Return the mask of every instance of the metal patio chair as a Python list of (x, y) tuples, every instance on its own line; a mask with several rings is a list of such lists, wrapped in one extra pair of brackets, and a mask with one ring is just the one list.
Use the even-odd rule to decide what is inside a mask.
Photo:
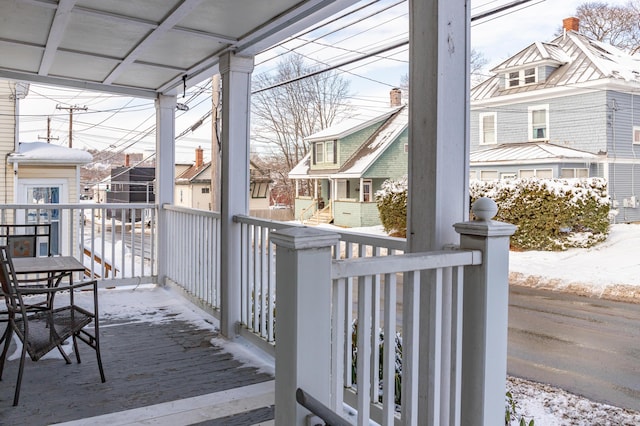
[[(69, 365), (71, 361), (61, 346), (66, 339), (72, 338), (77, 362), (81, 363), (78, 348), (77, 339), (81, 340), (95, 350), (101, 379), (104, 384), (105, 378), (100, 354), (97, 281), (85, 281), (75, 284), (71, 283), (52, 287), (46, 285), (43, 287), (21, 286), (14, 270), (9, 247), (0, 245), (0, 281), (8, 310), (9, 323), (0, 360), (0, 379), (1, 379), (12, 335), (16, 334), (22, 343), (20, 362), (13, 404), (14, 406), (18, 404), (26, 354), (28, 354), (32, 361), (37, 361), (52, 350), (57, 349)], [(90, 289), (93, 293), (93, 312), (74, 303), (74, 292), (80, 289)], [(24, 302), (24, 296), (39, 296), (52, 303), (35, 304)], [(93, 322), (93, 333), (84, 328)], [(58, 307), (54, 306), (54, 299)]]

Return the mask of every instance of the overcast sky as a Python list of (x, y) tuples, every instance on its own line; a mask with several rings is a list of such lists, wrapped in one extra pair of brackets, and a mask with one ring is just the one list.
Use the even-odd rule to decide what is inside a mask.
[[(155, 124), (153, 101), (77, 91), (63, 88), (53, 89), (32, 85), (29, 96), (21, 102), (20, 141), (35, 141), (46, 137), (47, 116), (51, 116), (53, 142), (66, 146), (68, 139), (68, 111), (55, 109), (58, 104), (87, 106), (89, 111), (75, 113), (74, 118), (74, 147), (102, 149), (124, 149), (130, 152), (152, 151), (154, 147), (153, 135), (144, 136)], [(275, 70), (280, 55), (293, 49), (305, 54), (309, 64), (321, 68), (408, 38), (408, 20), (407, 3), (396, 0), (383, 0), (369, 7), (367, 12), (389, 6), (385, 11), (360, 20), (350, 17), (272, 49), (256, 58), (255, 74)], [(532, 0), (530, 3), (472, 24), (470, 45), (486, 57), (489, 69), (536, 41), (550, 41), (561, 27), (562, 19), (573, 15), (577, 6), (586, 1), (580, 0)], [(399, 85), (408, 68), (408, 48), (404, 46), (369, 59), (339, 68), (343, 77), (349, 80), (352, 96), (351, 101), (356, 110), (388, 106), (390, 88)], [(189, 90), (186, 97), (179, 96), (178, 102), (189, 101), (190, 111), (177, 113), (176, 128), (177, 135), (189, 128), (211, 109), (210, 88), (196, 98), (197, 87)], [(205, 149), (205, 159), (210, 159), (210, 122), (206, 121), (199, 129), (176, 142), (176, 156), (179, 161), (194, 161), (196, 147), (201, 146)], [(472, 0), (472, 15), (512, 2), (510, 0)], [(608, 4), (624, 4), (627, 0), (611, 0)], [(330, 29), (336, 29), (335, 33), (327, 34)], [(205, 80), (200, 86), (207, 89)], [(357, 5), (368, 4), (370, 0)]]

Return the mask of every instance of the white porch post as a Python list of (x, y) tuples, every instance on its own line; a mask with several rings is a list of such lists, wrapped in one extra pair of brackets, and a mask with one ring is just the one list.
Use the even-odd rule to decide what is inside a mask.
[(455, 229), (461, 236), (461, 248), (481, 250), (483, 254), (481, 265), (466, 267), (464, 273), (462, 361), (461, 424), (498, 425), (504, 423), (504, 403), (507, 368), (508, 298), (509, 238), (517, 229), (514, 225), (490, 220), (497, 211), (496, 203), (487, 198), (481, 198), (474, 203), (473, 211), (479, 220), (455, 224)]
[(158, 206), (158, 223), (157, 242), (158, 252), (157, 263), (158, 283), (164, 285), (169, 261), (168, 256), (168, 246), (171, 240), (166, 213), (161, 207), (165, 204), (173, 204), (174, 193), (175, 157), (175, 116), (176, 96), (159, 95), (155, 101), (156, 115), (156, 168), (155, 172), (156, 186), (155, 202)]
[(220, 58), (219, 69), (222, 79), (222, 135), (221, 212), (221, 270), (221, 316), (220, 321), (221, 333), (228, 338), (236, 337), (236, 326), (240, 321), (241, 293), (241, 226), (233, 221), (234, 215), (248, 214), (250, 135), (250, 92), (251, 74), (254, 63), (253, 57), (239, 57), (227, 52)]
[(296, 402), (295, 393), (297, 388), (301, 388), (327, 406), (330, 406), (331, 378), (331, 260), (331, 247), (339, 242), (338, 234), (306, 227), (304, 228), (291, 228), (271, 233), (271, 241), (276, 244), (278, 255), (276, 261), (276, 299), (278, 303), (278, 319), (276, 359), (275, 420), (277, 426), (306, 425), (304, 421), (309, 412)]
[[(470, 0), (410, 0), (409, 145), (409, 165), (408, 169), (409, 191), (407, 229), (407, 251), (412, 252), (435, 250), (457, 243), (459, 238), (451, 226), (468, 218), (468, 168), (469, 154), (468, 128), (469, 108), (468, 104), (469, 82), (468, 68)], [(452, 345), (451, 288), (438, 286), (426, 273), (422, 281), (434, 284), (422, 285), (420, 291), (419, 365), (418, 384), (419, 394), (416, 407), (418, 424), (441, 425), (455, 424), (458, 410), (455, 402), (460, 373), (453, 370), (451, 359), (455, 357), (455, 341)]]

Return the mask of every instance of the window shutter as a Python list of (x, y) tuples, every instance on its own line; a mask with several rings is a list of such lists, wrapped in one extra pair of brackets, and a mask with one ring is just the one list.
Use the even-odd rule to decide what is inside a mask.
[(350, 198), (350, 182), (348, 179), (346, 182), (346, 198)]
[(316, 165), (316, 143), (313, 143), (312, 146), (312, 164)]
[(333, 146), (333, 163), (336, 164), (337, 164), (337, 140), (335, 140)]

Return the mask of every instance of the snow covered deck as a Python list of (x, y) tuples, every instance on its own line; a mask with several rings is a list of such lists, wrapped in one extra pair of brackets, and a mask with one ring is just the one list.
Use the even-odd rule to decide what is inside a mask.
[(100, 382), (93, 352), (80, 345), (82, 363), (66, 365), (61, 357), (33, 362), (27, 360), (22, 387), (22, 396), (18, 407), (10, 406), (19, 363), (16, 359), (7, 362), (0, 391), (0, 423), (40, 425), (58, 423), (104, 425), (121, 425), (145, 422), (162, 425), (211, 424), (240, 425), (269, 424), (274, 415), (274, 399), (273, 362), (269, 357), (259, 358), (254, 347), (250, 351), (238, 343), (231, 343), (217, 338), (217, 320), (203, 312), (171, 290), (148, 285), (130, 289), (100, 290), (101, 348), (107, 382)]

